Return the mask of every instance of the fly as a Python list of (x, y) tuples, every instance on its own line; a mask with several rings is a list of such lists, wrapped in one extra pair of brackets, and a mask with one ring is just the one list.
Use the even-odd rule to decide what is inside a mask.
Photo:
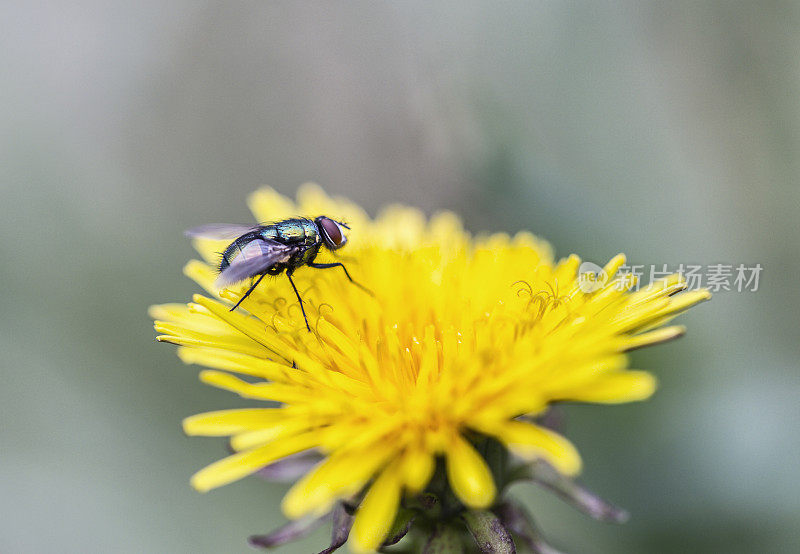
[(210, 224), (188, 230), (185, 234), (189, 237), (219, 240), (234, 239), (227, 247), (222, 254), (216, 286), (222, 288), (257, 276), (258, 278), (231, 309), (235, 310), (252, 292), (267, 275), (278, 275), (285, 272), (299, 301), (307, 329), (311, 331), (300, 294), (292, 279), (294, 271), (303, 266), (320, 269), (341, 267), (349, 281), (371, 294), (369, 290), (353, 280), (342, 262), (328, 263), (313, 262), (322, 247), (335, 251), (343, 247), (347, 241), (344, 231), (348, 226), (325, 216), (320, 216), (314, 219), (292, 218), (271, 224), (252, 227), (229, 224)]

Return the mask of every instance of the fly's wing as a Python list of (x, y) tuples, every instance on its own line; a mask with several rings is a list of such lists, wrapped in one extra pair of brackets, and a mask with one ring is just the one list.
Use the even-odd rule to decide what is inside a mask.
[(256, 227), (236, 224), (230, 224), (214, 223), (195, 227), (184, 232), (185, 236), (192, 238), (201, 238), (215, 240), (232, 240), (242, 236)]
[(216, 281), (215, 285), (220, 288), (245, 280), (251, 277), (262, 273), (275, 264), (288, 261), (297, 248), (269, 240), (255, 239), (246, 244), (238, 255), (233, 259), (228, 267), (221, 272)]

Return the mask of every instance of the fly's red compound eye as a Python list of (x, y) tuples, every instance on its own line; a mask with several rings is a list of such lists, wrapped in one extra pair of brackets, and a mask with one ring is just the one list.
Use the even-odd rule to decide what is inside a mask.
[(326, 217), (320, 217), (318, 221), (323, 231), (327, 242), (331, 248), (339, 248), (345, 244), (346, 240), (339, 225), (334, 221)]

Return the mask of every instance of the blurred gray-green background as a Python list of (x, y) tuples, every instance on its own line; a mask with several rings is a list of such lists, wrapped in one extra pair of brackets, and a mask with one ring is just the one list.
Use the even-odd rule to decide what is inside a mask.
[[(192, 252), (181, 230), (210, 221), (250, 221), (244, 198), (262, 183), (290, 194), (308, 179), (361, 202), (372, 213), (389, 201), (459, 211), (472, 231), (529, 229), (552, 241), (560, 256), (573, 252), (600, 264), (621, 250), (635, 263), (763, 264), (757, 293), (721, 293), (681, 319), (690, 328), (686, 339), (634, 354), (634, 366), (655, 369), (662, 387), (648, 404), (569, 408), (567, 431), (585, 458), (584, 482), (634, 514), (624, 527), (595, 523), (533, 487), (517, 487), (553, 544), (571, 553), (800, 552), (800, 426), (798, 361), (800, 166), (800, 4), (796, 2), (296, 2), (147, 2), (3, 2), (0, 6), (0, 233), (2, 293), (0, 419), (0, 552), (7, 553), (70, 552), (245, 553), (247, 535), (269, 530), (281, 522), (278, 501), (286, 487), (248, 479), (203, 496), (188, 487), (190, 473), (223, 455), (222, 441), (184, 438), (179, 419), (192, 413), (241, 405), (230, 394), (199, 385), (195, 367), (183, 367), (169, 345), (156, 344), (146, 309), (151, 303), (186, 300), (198, 289), (180, 273)], [(322, 549), (325, 531), (282, 551), (302, 553)]]

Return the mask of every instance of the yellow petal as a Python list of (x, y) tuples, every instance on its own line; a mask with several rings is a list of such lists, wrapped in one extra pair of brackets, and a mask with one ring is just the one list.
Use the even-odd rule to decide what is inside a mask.
[(231, 312), (226, 306), (205, 297), (196, 294), (193, 298), (194, 302), (202, 306), (210, 311), (215, 316), (254, 341), (262, 345), (276, 355), (284, 359), (287, 359), (285, 355), (287, 344), (267, 331), (263, 323), (256, 319), (245, 315), (239, 312)]
[(317, 445), (317, 438), (314, 433), (305, 433), (305, 434), (284, 438), (252, 450), (229, 456), (206, 467), (192, 476), (191, 481), (192, 486), (202, 493), (214, 488), (231, 483), (253, 473), (259, 469), (286, 456), (309, 449)]
[(453, 491), (466, 506), (474, 508), (484, 508), (489, 506), (495, 497), (496, 489), (490, 470), (485, 461), (472, 446), (462, 436), (457, 434), (452, 438), (446, 453), (446, 465), (448, 477)]
[(250, 209), (254, 215), (257, 222), (264, 223), (279, 221), (296, 215), (297, 208), (293, 202), (286, 197), (269, 187), (265, 187), (256, 191), (250, 195), (247, 202)]
[(657, 387), (657, 381), (653, 375), (643, 371), (622, 371), (607, 374), (596, 380), (572, 389), (562, 389), (553, 392), (554, 399), (613, 404), (644, 400), (650, 397), (655, 391)]
[(239, 352), (219, 348), (187, 347), (180, 347), (177, 354), (185, 364), (197, 364), (212, 368), (219, 369), (252, 376), (274, 381), (283, 381), (288, 379), (292, 368), (284, 364), (274, 362)]
[(414, 448), (410, 448), (405, 454), (403, 460), (403, 467), (404, 481), (407, 488), (412, 493), (421, 491), (429, 482), (435, 468), (435, 461), (433, 455), (429, 452), (418, 447)]
[(676, 325), (662, 328), (630, 337), (625, 337), (622, 341), (622, 345), (621, 349), (627, 351), (665, 342), (675, 339), (681, 336), (685, 333), (685, 327)]
[(625, 264), (626, 260), (626, 256), (622, 253), (620, 253), (615, 256), (604, 266), (603, 271), (609, 280), (612, 279), (621, 266)]
[(285, 416), (284, 410), (272, 408), (263, 408), (261, 409), (241, 409), (225, 410), (203, 413), (188, 417), (183, 420), (183, 430), (188, 435), (215, 436), (226, 436), (237, 433), (259, 429), (267, 425), (271, 425)]
[(187, 317), (189, 313), (189, 310), (186, 304), (174, 303), (169, 303), (167, 304), (163, 304), (153, 305), (148, 308), (148, 313), (149, 317), (155, 320), (167, 320), (171, 321), (181, 319)]
[(255, 383), (250, 383), (224, 372), (213, 370), (200, 371), (199, 378), (203, 383), (236, 393), (245, 398), (250, 398), (262, 400), (270, 400), (285, 403), (298, 403), (308, 399), (302, 388), (263, 382)]
[(387, 461), (395, 453), (392, 448), (371, 448), (334, 454), (322, 462), (313, 470), (294, 485), (283, 498), (282, 510), (289, 519), (296, 519), (309, 514), (321, 515), (328, 511), (336, 499), (357, 493)]
[(576, 449), (567, 439), (556, 433), (536, 425), (519, 421), (507, 421), (497, 425), (492, 431), (512, 452), (529, 461), (540, 458), (544, 458), (563, 474), (574, 475), (581, 470), (581, 459)]
[(384, 540), (396, 516), (400, 500), (401, 480), (394, 466), (390, 466), (382, 472), (370, 488), (358, 510), (350, 533), (351, 549), (355, 552), (369, 552), (375, 550)]
[[(210, 293), (216, 296), (220, 290), (214, 284), (219, 273), (210, 265), (197, 260), (191, 260), (183, 267), (183, 273), (188, 277), (197, 283)], [(195, 247), (199, 249), (203, 247), (195, 242)], [(204, 255), (211, 255), (207, 251)], [(216, 252), (222, 251), (217, 248)]]
[(335, 214), (330, 211), (336, 209), (335, 204), (331, 199), (318, 184), (311, 182), (306, 182), (299, 187), (297, 193), (297, 202), (298, 206), (307, 216), (328, 215), (332, 217), (339, 217), (339, 214)]
[(230, 441), (231, 448), (236, 451), (243, 451), (275, 440), (278, 438), (290, 435), (295, 435), (302, 431), (308, 430), (312, 425), (308, 419), (303, 417), (285, 417), (270, 424), (265, 424), (256, 429), (246, 430), (233, 436)]

